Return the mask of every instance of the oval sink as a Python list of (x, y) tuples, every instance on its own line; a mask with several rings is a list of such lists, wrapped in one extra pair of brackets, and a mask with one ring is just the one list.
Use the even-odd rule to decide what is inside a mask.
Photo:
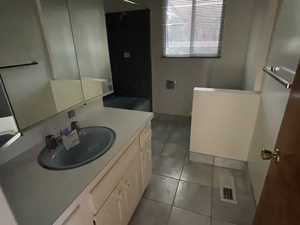
[(79, 167), (97, 159), (109, 150), (113, 144), (115, 140), (115, 133), (112, 129), (105, 127), (88, 127), (80, 129), (79, 135), (80, 143), (67, 151), (63, 144), (59, 144), (59, 145), (56, 149), (50, 150), (46, 148), (39, 154), (38, 159), (39, 164), (43, 167), (48, 169), (57, 170), (62, 170), (74, 168)]

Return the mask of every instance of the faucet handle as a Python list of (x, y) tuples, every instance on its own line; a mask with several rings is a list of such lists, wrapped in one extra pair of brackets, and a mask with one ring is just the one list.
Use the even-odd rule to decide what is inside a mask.
[(57, 142), (57, 138), (53, 135), (47, 135), (45, 138), (46, 145), (47, 149), (52, 150), (56, 148), (57, 148), (58, 144)]
[(78, 121), (72, 121), (71, 124), (71, 130), (77, 130), (75, 131), (79, 132), (80, 128), (78, 124)]

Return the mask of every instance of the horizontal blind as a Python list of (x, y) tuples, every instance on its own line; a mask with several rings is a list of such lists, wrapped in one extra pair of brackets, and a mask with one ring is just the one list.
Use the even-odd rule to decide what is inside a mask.
[(223, 21), (223, 10), (224, 4), (223, 0), (165, 0), (163, 7), (164, 19), (163, 27), (164, 35), (164, 56), (169, 57), (217, 57), (220, 53), (220, 48), (221, 36)]

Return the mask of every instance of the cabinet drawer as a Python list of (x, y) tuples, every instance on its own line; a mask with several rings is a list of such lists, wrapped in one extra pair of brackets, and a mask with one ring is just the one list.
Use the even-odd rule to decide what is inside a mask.
[(94, 208), (94, 214), (98, 213), (97, 212), (101, 207), (106, 199), (120, 182), (131, 162), (139, 152), (139, 141), (137, 137), (121, 157), (115, 164), (112, 168), (103, 178), (93, 189), (90, 194), (91, 194), (92, 203)]
[(151, 128), (151, 122), (148, 122), (144, 129), (143, 130), (140, 135), (140, 144), (141, 148), (144, 148), (147, 142), (147, 140), (150, 136), (150, 139), (152, 135)]

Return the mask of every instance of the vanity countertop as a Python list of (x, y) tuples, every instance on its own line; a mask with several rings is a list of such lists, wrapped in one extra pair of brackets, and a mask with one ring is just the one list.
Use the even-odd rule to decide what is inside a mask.
[(39, 153), (43, 148), (43, 144), (39, 145), (11, 160), (0, 167), (0, 183), (9, 203), (19, 225), (52, 225), (55, 221), (71, 204), (93, 180), (99, 174), (110, 166), (112, 161), (116, 161), (126, 149), (148, 121), (152, 119), (153, 113), (126, 110), (109, 108), (105, 108), (97, 114), (88, 115), (88, 119), (80, 121), (80, 126), (106, 126), (112, 128), (116, 134), (116, 140), (110, 150), (101, 157), (94, 161), (88, 164), (78, 168), (68, 170), (56, 171), (44, 169), (38, 164), (37, 159)]

